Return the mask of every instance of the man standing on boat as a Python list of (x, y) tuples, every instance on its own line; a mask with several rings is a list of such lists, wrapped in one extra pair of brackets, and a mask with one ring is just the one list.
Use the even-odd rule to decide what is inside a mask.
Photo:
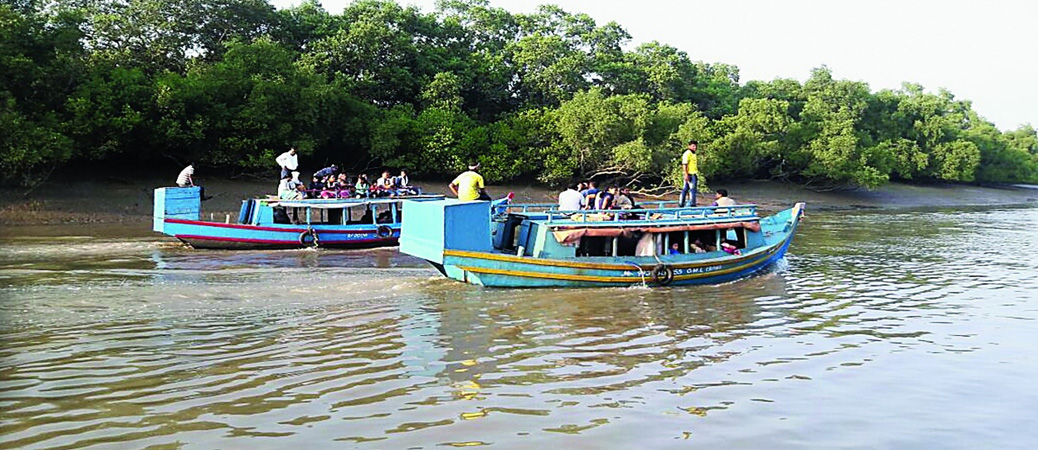
[(478, 200), (491, 200), (490, 196), (486, 191), (483, 177), (477, 171), (479, 167), (479, 162), (470, 162), (468, 168), (469, 170), (457, 176), (449, 185), (450, 190), (456, 195), (459, 200), (469, 201)]
[(293, 146), (289, 151), (283, 153), (276, 158), (276, 161), (281, 169), (280, 179), (283, 179), (294, 171), (296, 171), (298, 167), (297, 151)]
[(680, 197), (679, 203), (679, 207), (685, 207), (687, 197), (691, 192), (691, 199), (690, 206), (696, 206), (697, 201), (696, 197), (698, 180), (698, 166), (696, 153), (698, 142), (694, 140), (690, 140), (681, 160), (683, 177), (683, 186)]

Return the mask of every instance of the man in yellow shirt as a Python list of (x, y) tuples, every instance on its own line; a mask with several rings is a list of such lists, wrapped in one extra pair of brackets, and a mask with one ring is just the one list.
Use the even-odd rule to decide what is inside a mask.
[(459, 200), (469, 201), (478, 200), (489, 200), (490, 198), (486, 192), (483, 177), (476, 172), (479, 167), (478, 162), (473, 162), (468, 166), (469, 170), (457, 176), (449, 185), (450, 190), (456, 195)]
[(688, 143), (687, 150), (683, 153), (681, 162), (684, 182), (679, 201), (679, 207), (685, 207), (687, 196), (691, 192), (691, 199), (690, 206), (696, 206), (697, 201), (696, 196), (698, 180), (698, 166), (696, 153), (698, 142), (691, 139)]

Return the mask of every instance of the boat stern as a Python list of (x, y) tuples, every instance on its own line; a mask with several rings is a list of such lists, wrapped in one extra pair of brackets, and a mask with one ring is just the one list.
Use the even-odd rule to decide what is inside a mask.
[(484, 201), (461, 201), (452, 199), (442, 200), (405, 200), (400, 241), (400, 252), (427, 260), (436, 265), (443, 265), (444, 250), (490, 251), (492, 246), (491, 227), (491, 203)]
[(167, 218), (171, 218), (187, 220), (200, 220), (201, 214), (201, 187), (167, 187), (165, 188), (158, 188), (154, 190), (153, 216), (153, 231), (167, 234), (165, 227)]

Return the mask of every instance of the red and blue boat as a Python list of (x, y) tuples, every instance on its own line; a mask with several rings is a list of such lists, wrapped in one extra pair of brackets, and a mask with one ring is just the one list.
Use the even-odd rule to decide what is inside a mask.
[(194, 248), (203, 249), (283, 249), (313, 247), (336, 248), (360, 248), (396, 245), (400, 236), (403, 199), (443, 199), (438, 195), (420, 195), (380, 198), (345, 198), (293, 200), (289, 201), (272, 198), (258, 198), (243, 200), (237, 220), (232, 222), (229, 215), (225, 221), (202, 220), (200, 187), (169, 187), (155, 189), (153, 227), (154, 231), (169, 235)]

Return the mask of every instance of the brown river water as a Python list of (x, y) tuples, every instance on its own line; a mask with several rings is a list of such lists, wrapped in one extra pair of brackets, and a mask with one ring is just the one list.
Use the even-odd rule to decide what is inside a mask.
[(486, 445), (495, 448), (837, 448), (1033, 448), (1036, 442), (1038, 293), (1038, 209), (995, 207), (854, 212), (810, 212), (786, 259), (765, 274), (723, 285), (664, 289), (494, 290), (444, 280), (430, 267), (391, 248), (355, 252), (319, 250), (256, 252), (193, 251), (148, 231), (147, 224), (5, 227), (0, 241), (0, 449), (421, 448)]

